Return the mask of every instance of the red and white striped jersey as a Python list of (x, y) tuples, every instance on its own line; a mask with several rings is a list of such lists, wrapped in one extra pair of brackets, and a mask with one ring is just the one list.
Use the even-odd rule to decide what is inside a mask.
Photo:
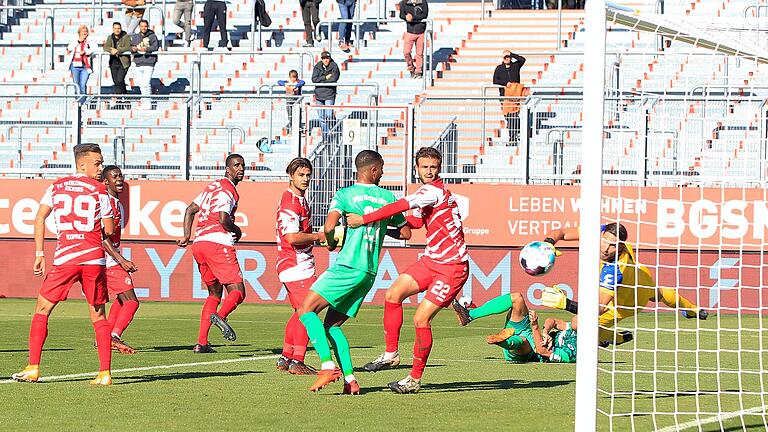
[(286, 240), (285, 235), (292, 233), (312, 233), (310, 208), (305, 197), (298, 196), (289, 189), (283, 193), (277, 212), (276, 221), (276, 231), (278, 250), (277, 270), (279, 280), (284, 283), (307, 279), (315, 274), (314, 258), (312, 253), (313, 243), (293, 245)]
[(457, 204), (451, 193), (445, 186), (442, 180), (438, 179), (429, 184), (422, 185), (415, 193), (404, 197), (413, 211), (413, 216), (422, 219), (427, 231), (427, 244), (424, 254), (437, 263), (458, 263), (468, 261), (468, 256), (464, 236), (462, 223)]
[(102, 218), (113, 218), (112, 208), (106, 188), (103, 184), (91, 178), (81, 174), (74, 174), (55, 181), (46, 191), (40, 202), (41, 205), (51, 207), (57, 235), (57, 244), (53, 262), (53, 266), (68, 265), (105, 265), (105, 254), (102, 243)]
[(239, 199), (239, 195), (233, 182), (227, 178), (223, 178), (212, 182), (192, 201), (199, 206), (198, 221), (196, 229), (194, 242), (207, 241), (229, 246), (234, 246), (234, 238), (232, 234), (223, 227), (219, 221), (219, 212), (228, 212), (234, 221), (236, 209)]
[[(123, 207), (118, 198), (111, 195), (109, 196), (113, 213), (114, 231), (113, 235), (109, 238), (113, 246), (116, 250), (120, 251), (121, 238), (121, 234), (123, 219), (122, 215), (123, 213)], [(106, 252), (106, 266), (109, 268), (118, 265), (118, 262), (110, 255)]]

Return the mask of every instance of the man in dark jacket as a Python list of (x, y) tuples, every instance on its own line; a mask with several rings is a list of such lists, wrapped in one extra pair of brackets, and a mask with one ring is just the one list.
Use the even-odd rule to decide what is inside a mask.
[(134, 54), (134, 62), (138, 85), (142, 94), (141, 109), (151, 109), (151, 100), (148, 96), (152, 95), (151, 86), (151, 79), (157, 59), (157, 52), (159, 48), (158, 40), (154, 32), (148, 28), (148, 20), (141, 20), (139, 26), (140, 31), (132, 36), (131, 50)]
[[(340, 71), (338, 65), (332, 60), (329, 52), (323, 51), (321, 55), (321, 61), (317, 63), (314, 67), (312, 75), (312, 82), (317, 84), (324, 83), (336, 83), (340, 76)], [(325, 105), (330, 106), (334, 105), (337, 92), (336, 86), (323, 86), (317, 85), (315, 88), (315, 96), (318, 105)], [(321, 123), (321, 128), (323, 131), (324, 140), (327, 139), (327, 134), (330, 129), (330, 125), (333, 120), (333, 110), (329, 109), (321, 109), (318, 113)]]
[[(503, 62), (496, 67), (493, 76), (493, 84), (500, 86), (499, 91), (501, 97), (505, 95), (505, 87), (510, 83), (520, 83), (520, 71), (526, 60), (523, 56), (512, 53), (508, 49), (503, 52)], [(505, 115), (509, 137), (509, 145), (516, 145), (518, 137), (519, 127), (519, 112), (514, 112)], [(514, 64), (512, 61), (514, 58)]]
[[(131, 38), (122, 28), (122, 24), (116, 21), (113, 25), (113, 33), (107, 37), (103, 44), (103, 50), (110, 53), (109, 66), (114, 84), (113, 93), (117, 95), (123, 95), (127, 93), (125, 78), (131, 63)], [(122, 98), (116, 101), (114, 108), (124, 108), (125, 102)]]
[(305, 41), (304, 47), (314, 47), (314, 35), (315, 29), (319, 22), (319, 8), (322, 0), (299, 0), (301, 8), (303, 21), (305, 28)]
[[(406, 21), (406, 31), (403, 36), (403, 43), (404, 56), (407, 66), (412, 78), (421, 78), (423, 75), (423, 56), (425, 40), (424, 39), (427, 26), (426, 20), (429, 12), (427, 0), (401, 0), (400, 5), (400, 18)], [(411, 54), (414, 44), (416, 45), (415, 63)]]

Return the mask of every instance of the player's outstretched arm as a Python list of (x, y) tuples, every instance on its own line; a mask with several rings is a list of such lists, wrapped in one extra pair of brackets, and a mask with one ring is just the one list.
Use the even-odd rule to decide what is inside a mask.
[(33, 274), (36, 276), (41, 276), (45, 274), (46, 266), (45, 258), (43, 253), (44, 249), (45, 223), (46, 218), (50, 215), (52, 208), (46, 204), (41, 204), (36, 215), (34, 226), (35, 258), (33, 269)]
[(387, 233), (388, 236), (399, 240), (409, 240), (412, 234), (410, 226), (405, 225), (399, 228), (392, 227), (388, 228)]
[(347, 225), (352, 228), (371, 223), (380, 221), (393, 216), (398, 213), (402, 213), (410, 209), (411, 207), (409, 203), (404, 197), (392, 203), (388, 204), (373, 212), (361, 216), (353, 213), (347, 213)]
[(338, 242), (335, 236), (335, 229), (339, 222), (341, 218), (341, 213), (335, 211), (331, 211), (327, 216), (323, 229), (325, 234), (326, 246), (329, 251), (334, 251), (336, 248)]
[(302, 245), (317, 242), (322, 242), (325, 238), (325, 234), (323, 230), (318, 232), (308, 233), (299, 232), (293, 233), (288, 233), (284, 235), (287, 242), (292, 245)]
[(551, 243), (553, 245), (560, 241), (572, 241), (579, 240), (579, 228), (565, 228), (563, 229), (556, 229), (551, 231), (545, 235), (544, 241)]
[(189, 243), (191, 236), (192, 225), (196, 214), (199, 210), (199, 206), (193, 202), (189, 204), (185, 211), (184, 222), (183, 221), (184, 237), (181, 239), (177, 240), (177, 245), (180, 247), (186, 247)]
[(103, 246), (106, 252), (126, 271), (130, 273), (137, 271), (138, 267), (131, 261), (123, 257), (119, 251), (115, 248), (110, 239), (103, 239)]
[(224, 211), (219, 211), (219, 223), (228, 231), (234, 235), (235, 242), (238, 242), (242, 236), (242, 232), (240, 228), (236, 225), (233, 219), (229, 213)]

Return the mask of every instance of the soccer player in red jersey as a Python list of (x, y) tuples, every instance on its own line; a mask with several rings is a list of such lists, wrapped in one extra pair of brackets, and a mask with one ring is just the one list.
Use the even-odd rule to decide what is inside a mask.
[(109, 310), (108, 319), (111, 329), (111, 348), (124, 354), (134, 354), (136, 350), (122, 341), (122, 334), (132, 321), (139, 306), (132, 279), (130, 273), (137, 271), (137, 266), (122, 255), (120, 248), (123, 217), (123, 209), (118, 197), (124, 188), (124, 178), (120, 168), (114, 165), (107, 165), (103, 171), (104, 183), (107, 188), (112, 206), (114, 225), (114, 233), (107, 239), (103, 240), (104, 248), (107, 253), (106, 260), (106, 273), (108, 292), (114, 299)]
[(316, 278), (314, 259), (312, 250), (314, 242), (325, 238), (324, 234), (312, 232), (310, 207), (305, 196), (312, 174), (312, 165), (308, 159), (296, 157), (287, 165), (286, 172), (289, 176), (289, 186), (282, 195), (276, 217), (276, 229), (278, 252), (277, 269), (279, 281), (284, 284), (288, 293), (288, 297), (294, 312), (286, 324), (283, 351), (277, 362), (277, 369), (300, 375), (314, 375), (317, 371), (304, 363), (306, 350), (309, 339), (307, 333), (296, 312), (303, 302)]
[[(235, 214), (239, 198), (236, 186), (244, 178), (245, 162), (240, 154), (231, 154), (226, 158), (225, 178), (211, 182), (186, 209), (184, 221), (184, 237), (177, 241), (178, 246), (185, 247), (189, 244), (195, 214), (200, 213), (192, 246), (192, 251), (203, 281), (207, 287), (209, 293), (202, 310), (198, 340), (193, 349), (193, 353), (212, 353), (216, 351), (208, 344), (208, 334), (211, 324), (217, 325), (226, 340), (236, 341), (236, 334), (225, 318), (245, 299), (245, 291), (243, 279), (234, 245), (242, 236), (241, 230), (235, 223)], [(225, 287), (227, 291), (227, 296), (222, 304), (221, 299)]]
[(399, 336), (403, 321), (402, 301), (419, 292), (427, 291), (414, 316), (415, 334), (412, 371), (405, 379), (389, 383), (390, 390), (397, 393), (415, 393), (420, 390), (421, 380), (433, 342), (431, 326), (431, 321), (441, 309), (449, 306), (462, 288), (468, 277), (468, 256), (465, 244), (463, 229), (458, 207), (451, 193), (439, 177), (442, 158), (439, 151), (430, 147), (423, 147), (415, 155), (417, 171), (422, 184), (416, 192), (366, 215), (347, 214), (347, 224), (352, 227), (371, 223), (413, 208), (413, 215), (406, 218), (411, 228), (426, 227), (427, 245), (421, 258), (398, 276), (385, 295), (384, 323), (386, 350), (382, 355), (364, 366), (365, 370), (376, 371), (397, 366), (400, 362), (398, 348)]
[[(34, 228), (35, 256), (33, 272), (36, 276), (45, 275), (38, 297), (30, 329), (28, 367), (12, 376), (16, 381), (37, 382), (40, 377), (39, 365), (43, 346), (48, 333), (48, 318), (58, 302), (66, 300), (70, 289), (74, 282), (80, 282), (88, 304), (90, 316), (96, 335), (100, 368), (97, 377), (90, 383), (98, 385), (110, 385), (112, 381), (110, 370), (111, 360), (110, 327), (105, 316), (105, 304), (108, 300), (105, 276), (105, 255), (102, 243), (104, 236), (112, 235), (114, 227), (112, 208), (105, 186), (100, 182), (103, 160), (100, 148), (97, 144), (84, 143), (74, 147), (76, 173), (55, 181), (45, 192), (36, 216)], [(47, 274), (44, 250), (45, 220), (52, 212), (56, 228), (57, 243), (52, 267)]]

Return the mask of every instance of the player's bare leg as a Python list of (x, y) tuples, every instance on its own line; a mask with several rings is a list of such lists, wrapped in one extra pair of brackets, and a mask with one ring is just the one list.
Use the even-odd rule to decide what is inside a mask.
[(419, 391), (421, 386), (421, 379), (432, 347), (433, 341), (431, 325), (432, 320), (442, 308), (425, 298), (418, 307), (413, 318), (415, 327), (415, 340), (413, 350), (413, 363), (411, 373), (402, 380), (389, 383), (388, 385), (391, 390), (396, 393), (415, 393)]
[(222, 302), (221, 307), (218, 312), (215, 312), (210, 315), (210, 319), (211, 323), (220, 329), (224, 338), (230, 341), (235, 341), (237, 337), (235, 332), (232, 327), (228, 324), (227, 319), (228, 315), (232, 313), (236, 309), (238, 305), (244, 301), (245, 297), (245, 292), (244, 283), (240, 282), (225, 285), (228, 294), (225, 300)]
[[(112, 329), (111, 334), (112, 338), (111, 345), (112, 349), (123, 354), (135, 354), (136, 350), (127, 344), (122, 339), (122, 333), (131, 322), (139, 306), (139, 302), (134, 290), (131, 290), (118, 294), (115, 303), (121, 305), (114, 321), (110, 322)], [(110, 310), (110, 318), (112, 318), (112, 310)]]
[(321, 370), (317, 372), (317, 378), (309, 390), (315, 392), (320, 390), (329, 384), (338, 380), (342, 377), (342, 372), (336, 366), (332, 359), (331, 352), (324, 325), (317, 314), (329, 306), (328, 301), (314, 291), (310, 291), (298, 311), (301, 322), (305, 326), (310, 340), (320, 358), (321, 364)]
[(222, 285), (217, 282), (215, 282), (207, 286), (209, 294), (203, 306), (201, 314), (199, 332), (197, 344), (193, 347), (193, 352), (197, 354), (212, 353), (217, 352), (209, 345), (208, 336), (211, 324), (211, 318), (212, 314), (215, 314), (221, 301), (223, 290)]
[(12, 375), (12, 379), (22, 382), (37, 382), (40, 377), (39, 367), (40, 363), (42, 349), (48, 334), (47, 322), (49, 317), (56, 305), (56, 303), (51, 302), (39, 295), (38, 297), (30, 329), (29, 342), (29, 361), (27, 366), (21, 371)]
[(418, 293), (419, 289), (417, 282), (409, 274), (400, 274), (393, 284), (386, 292), (385, 296), (384, 319), (385, 352), (375, 359), (362, 367), (367, 371), (376, 371), (394, 368), (400, 364), (399, 347), (399, 337), (403, 322), (403, 314), (402, 303), (409, 297)]

